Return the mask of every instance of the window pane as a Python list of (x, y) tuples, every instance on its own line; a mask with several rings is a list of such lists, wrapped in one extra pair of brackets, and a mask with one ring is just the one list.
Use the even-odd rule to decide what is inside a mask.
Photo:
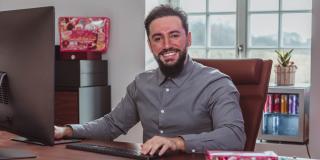
[(208, 58), (206, 56), (205, 49), (195, 49), (189, 48), (188, 51), (189, 55), (193, 58)]
[(287, 48), (294, 47), (304, 47), (309, 48), (311, 45), (311, 13), (289, 13), (287, 14), (283, 14), (282, 17), (282, 41), (283, 47)]
[(274, 11), (279, 9), (279, 1), (277, 0), (249, 0), (249, 11)]
[(232, 49), (211, 49), (210, 51), (209, 49), (208, 58), (209, 59), (232, 59), (236, 58), (235, 50), (234, 49), (230, 50)]
[(206, 0), (181, 0), (180, 3), (181, 8), (185, 11), (188, 12), (205, 12), (206, 10)]
[(147, 0), (149, 1), (145, 1), (145, 14), (148, 14), (151, 10), (152, 9), (156, 6), (159, 5), (159, 0)]
[(282, 0), (282, 9), (285, 10), (311, 10), (312, 6), (312, 0)]
[(205, 16), (188, 16), (189, 24), (189, 30), (192, 34), (192, 46), (205, 46), (205, 37), (206, 29)]
[(235, 12), (236, 10), (236, 0), (209, 0), (209, 11), (212, 12)]
[(266, 47), (272, 47), (277, 48), (278, 36), (278, 18), (277, 14), (251, 14), (249, 17), (249, 29), (248, 33), (249, 41), (249, 47), (259, 47), (257, 48)]
[(248, 51), (248, 58), (258, 58), (265, 59), (265, 60), (269, 59), (273, 60), (273, 64), (274, 66), (276, 62), (277, 64), (277, 56), (275, 52), (276, 49), (251, 49), (249, 50)]
[(296, 72), (296, 76), (295, 79), (297, 83), (310, 83), (310, 79), (311, 63), (311, 53), (310, 49), (294, 49), (294, 51), (292, 53), (292, 61), (296, 64), (298, 68)]
[[(308, 49), (296, 49), (292, 52), (292, 56), (291, 60), (296, 64), (298, 68), (296, 72), (295, 81), (297, 83), (310, 83), (310, 72), (311, 68), (310, 50)], [(276, 53), (273, 51), (276, 49), (250, 49), (248, 52), (248, 58), (253, 58), (272, 59), (273, 61), (273, 65), (278, 64), (277, 59)], [(275, 77), (274, 68), (272, 68), (272, 70), (270, 78), (270, 83), (275, 83)]]
[(210, 37), (209, 38), (209, 42), (210, 46), (225, 47), (233, 47), (235, 46), (236, 36), (236, 16), (234, 15), (214, 15), (209, 17), (209, 33)]
[[(273, 63), (272, 67), (277, 63), (277, 59), (276, 59), (277, 57), (275, 52), (273, 52), (277, 49), (251, 49), (249, 50), (248, 51), (248, 58), (255, 58), (270, 59), (274, 62)], [(275, 83), (275, 77), (274, 68), (271, 69), (271, 72), (270, 79), (269, 83)]]

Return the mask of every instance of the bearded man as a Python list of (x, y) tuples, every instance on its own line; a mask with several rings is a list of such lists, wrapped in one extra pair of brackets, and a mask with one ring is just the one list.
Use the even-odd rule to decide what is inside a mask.
[(145, 27), (148, 39), (149, 46), (160, 68), (141, 73), (128, 85), (126, 95), (115, 108), (108, 114), (98, 119), (82, 125), (78, 124), (69, 125), (62, 127), (55, 126), (55, 138), (60, 139), (65, 137), (86, 138), (108, 140), (113, 140), (122, 134), (126, 134), (128, 130), (140, 121), (143, 128), (143, 143), (141, 147), (141, 154), (152, 155), (156, 154), (161, 155), (168, 151), (181, 151), (189, 153), (197, 152), (202, 153), (209, 149), (214, 150), (243, 150), (246, 138), (244, 130), (244, 123), (239, 103), (239, 93), (229, 77), (216, 69), (207, 67), (193, 61), (188, 54), (188, 48), (191, 44), (191, 34), (188, 30), (188, 25), (186, 13), (178, 8), (173, 8), (167, 5), (162, 5), (153, 9), (145, 19)]

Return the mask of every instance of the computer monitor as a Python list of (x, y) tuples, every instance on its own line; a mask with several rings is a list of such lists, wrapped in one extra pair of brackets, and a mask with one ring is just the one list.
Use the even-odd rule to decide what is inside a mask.
[(54, 38), (55, 34), (54, 11), (54, 7), (40, 7), (42, 8), (23, 9), (19, 10), (1, 11), (0, 14), (0, 75), (2, 75), (0, 87), (0, 130), (8, 131), (31, 140), (39, 142), (48, 145), (54, 145), (54, 92), (55, 88), (54, 79), (54, 66), (55, 62), (54, 45), (55, 41)]

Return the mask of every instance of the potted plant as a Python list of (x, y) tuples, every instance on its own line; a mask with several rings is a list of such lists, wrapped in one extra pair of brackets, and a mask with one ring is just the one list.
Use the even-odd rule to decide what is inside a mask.
[(278, 64), (275, 65), (275, 76), (276, 84), (279, 85), (294, 85), (295, 81), (295, 74), (297, 67), (292, 60), (290, 62), (293, 50), (293, 49), (288, 50), (290, 51), (280, 50), (275, 50), (277, 57)]

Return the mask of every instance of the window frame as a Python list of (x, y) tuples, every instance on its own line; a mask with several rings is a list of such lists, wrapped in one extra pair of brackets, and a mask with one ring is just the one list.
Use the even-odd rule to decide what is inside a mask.
[[(283, 45), (283, 38), (282, 27), (285, 26), (282, 18), (284, 14), (297, 13), (307, 13), (312, 15), (312, 5), (310, 9), (297, 10), (299, 9), (283, 9), (282, 5), (285, 0), (278, 0), (277, 9), (269, 11), (267, 10), (249, 11), (250, 0), (236, 0), (236, 11), (228, 12), (213, 12), (209, 11), (210, 5), (209, 7), (210, 0), (204, 0), (206, 5), (205, 11), (201, 12), (187, 12), (187, 16), (204, 16), (205, 24), (204, 42), (204, 46), (190, 46), (189, 49), (190, 53), (198, 53), (194, 56), (198, 56), (202, 58), (213, 58), (212, 55), (218, 53), (219, 57), (224, 57), (224, 51), (226, 51), (226, 57), (231, 57), (227, 55), (233, 56), (232, 58), (238, 59), (239, 58), (258, 58), (269, 57), (268, 55), (264, 55), (258, 56), (256, 51), (270, 53), (278, 49), (282, 49), (287, 50), (293, 48), (298, 51), (299, 54), (308, 54), (306, 58), (310, 57), (311, 62), (311, 42), (308, 47), (302, 46), (287, 46)], [(277, 25), (278, 29), (276, 33), (277, 35), (278, 41), (276, 45), (268, 47), (269, 46), (249, 46), (250, 31), (249, 27), (250, 23), (250, 16), (255, 14), (276, 14), (277, 20)], [(209, 20), (211, 15), (235, 15), (235, 42), (234, 47), (226, 46), (222, 47), (210, 46), (209, 38), (209, 34), (210, 24)], [(169, 4), (175, 7), (179, 7), (181, 2), (185, 0), (158, 0), (158, 4)], [(151, 69), (156, 67), (158, 65), (154, 62), (151, 62), (150, 55), (146, 57), (146, 69)], [(309, 77), (301, 81), (304, 82), (310, 83), (310, 74), (306, 73), (310, 71), (304, 69), (312, 67), (311, 66), (307, 66), (302, 70), (298, 72), (306, 72), (304, 76), (309, 76)], [(270, 59), (276, 60), (275, 54), (270, 54)], [(146, 54), (150, 53), (147, 46), (147, 41), (146, 44)], [(196, 52), (192, 52), (193, 49)]]
[[(210, 47), (209, 42), (209, 28), (209, 19), (211, 15), (218, 15), (231, 14), (236, 13), (236, 44), (234, 48), (236, 53), (236, 58), (248, 58), (248, 50), (253, 49), (290, 49), (281, 46), (282, 40), (282, 15), (288, 13), (312, 13), (312, 9), (310, 10), (282, 10), (282, 0), (278, 0), (279, 5), (277, 10), (271, 11), (249, 11), (249, 0), (236, 0), (237, 6), (235, 12), (209, 12), (209, 0), (205, 0), (206, 6), (206, 11), (194, 13), (195, 12), (187, 12), (187, 16), (201, 15), (205, 15), (205, 24), (206, 28), (205, 33), (205, 47), (197, 47), (191, 46), (190, 49), (204, 49), (207, 57), (208, 57), (209, 50), (214, 49), (233, 49), (229, 47)], [(277, 47), (248, 47), (249, 27), (248, 29), (249, 23), (249, 16), (253, 14), (278, 14), (278, 41)], [(176, 7), (180, 7), (180, 1), (184, 0), (168, 0), (167, 2), (172, 5)], [(310, 47), (294, 47), (300, 49), (311, 49), (311, 45)]]

